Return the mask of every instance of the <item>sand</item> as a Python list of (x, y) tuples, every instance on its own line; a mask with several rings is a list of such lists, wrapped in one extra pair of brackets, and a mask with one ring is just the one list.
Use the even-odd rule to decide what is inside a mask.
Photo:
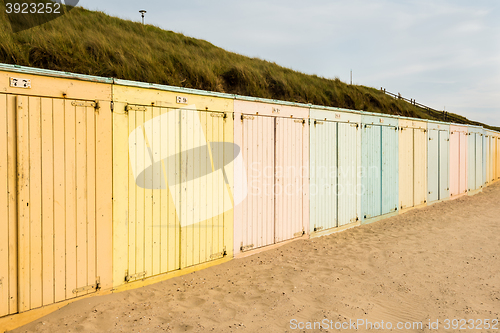
[[(385, 220), (316, 239), (295, 241), (277, 248), (143, 288), (75, 302), (14, 332), (212, 332), (293, 332), (292, 319), (305, 323), (329, 319), (328, 323), (362, 320), (374, 323), (423, 322), (423, 329), (398, 330), (393, 326), (393, 331), (411, 332), (416, 331), (432, 332), (455, 331), (451, 328), (445, 331), (446, 319), (498, 319), (500, 310), (500, 184), (496, 183), (478, 195), (436, 204)], [(330, 331), (355, 331), (347, 329), (312, 329), (305, 332)], [(429, 330), (429, 318), (434, 324), (438, 319), (438, 330)], [(500, 332), (500, 323), (497, 330), (466, 330), (476, 332)], [(370, 331), (361, 325), (359, 332)], [(485, 327), (474, 321), (475, 327)]]

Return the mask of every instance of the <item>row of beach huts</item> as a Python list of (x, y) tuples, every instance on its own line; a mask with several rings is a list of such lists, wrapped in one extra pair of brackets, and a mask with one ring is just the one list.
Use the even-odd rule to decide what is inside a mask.
[(294, 239), (321, 236), (393, 216), (418, 207), (477, 193), (500, 178), (500, 133), (477, 127), (305, 104), (287, 102), (0, 64), (0, 330), (14, 327), (76, 299), (137, 287), (251, 254)]

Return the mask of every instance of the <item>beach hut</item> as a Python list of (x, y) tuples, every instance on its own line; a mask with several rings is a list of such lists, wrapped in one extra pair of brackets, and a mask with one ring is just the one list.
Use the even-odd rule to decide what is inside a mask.
[(375, 115), (367, 113), (363, 113), (362, 118), (362, 187), (361, 212), (362, 223), (368, 223), (397, 214), (399, 211), (399, 188), (398, 184), (399, 180), (399, 146), (398, 119), (387, 115)]
[(399, 202), (400, 214), (410, 209), (426, 205), (427, 199), (427, 122), (409, 118), (399, 119)]
[(468, 137), (467, 126), (463, 125), (452, 124), (450, 127), (450, 198), (455, 199), (467, 194), (467, 147)]
[(112, 131), (111, 122), (111, 79), (102, 78), (1, 64), (0, 70), (0, 187), (0, 317), (30, 310), (94, 293), (100, 288), (109, 290), (112, 285), (111, 267), (112, 263), (111, 220), (112, 205), (111, 158)]
[(427, 131), (428, 145), (428, 200), (429, 204), (449, 199), (450, 197), (450, 124), (432, 121), (428, 121), (428, 133)]
[[(482, 127), (468, 125), (468, 161), (467, 165), (468, 169), (468, 191), (469, 195), (473, 195), (482, 190), (483, 184), (483, 164), (482, 166), (483, 160), (482, 154), (483, 150), (483, 131)], [(491, 153), (491, 142), (490, 144), (490, 155)]]
[(114, 80), (113, 94), (113, 286), (117, 287), (130, 282), (203, 264), (218, 263), (233, 257), (233, 171), (239, 152), (233, 141), (233, 100), (231, 95), (120, 80)]
[(309, 199), (308, 195), (309, 179), (308, 171), (309, 165), (309, 127), (308, 123), (309, 107), (289, 103), (238, 96), (234, 101), (234, 143), (241, 148), (243, 159), (243, 167), (234, 177), (247, 182), (235, 182), (235, 193), (246, 193), (246, 197), (235, 208), (234, 233), (234, 247), (235, 255), (304, 236), (309, 230)]
[(361, 116), (359, 112), (333, 108), (312, 107), (310, 111), (310, 236), (323, 235), (354, 226), (359, 225), (361, 212), (361, 180), (359, 176), (359, 171), (361, 164)]

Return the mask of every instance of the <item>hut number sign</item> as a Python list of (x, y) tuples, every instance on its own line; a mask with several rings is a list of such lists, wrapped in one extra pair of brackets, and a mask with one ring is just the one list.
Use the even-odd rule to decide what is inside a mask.
[(176, 96), (176, 100), (177, 104), (188, 104), (188, 98), (186, 97), (180, 96)]
[(10, 87), (20, 88), (24, 88), (27, 89), (31, 88), (31, 81), (30, 79), (26, 79), (16, 78), (11, 77), (10, 80)]

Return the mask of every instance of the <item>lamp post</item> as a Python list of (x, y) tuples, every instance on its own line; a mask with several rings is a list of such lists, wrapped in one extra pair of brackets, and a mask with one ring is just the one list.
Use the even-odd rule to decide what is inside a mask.
[(139, 12), (141, 13), (142, 21), (143, 26), (144, 24), (144, 14), (148, 11), (144, 10), (140, 10)]

